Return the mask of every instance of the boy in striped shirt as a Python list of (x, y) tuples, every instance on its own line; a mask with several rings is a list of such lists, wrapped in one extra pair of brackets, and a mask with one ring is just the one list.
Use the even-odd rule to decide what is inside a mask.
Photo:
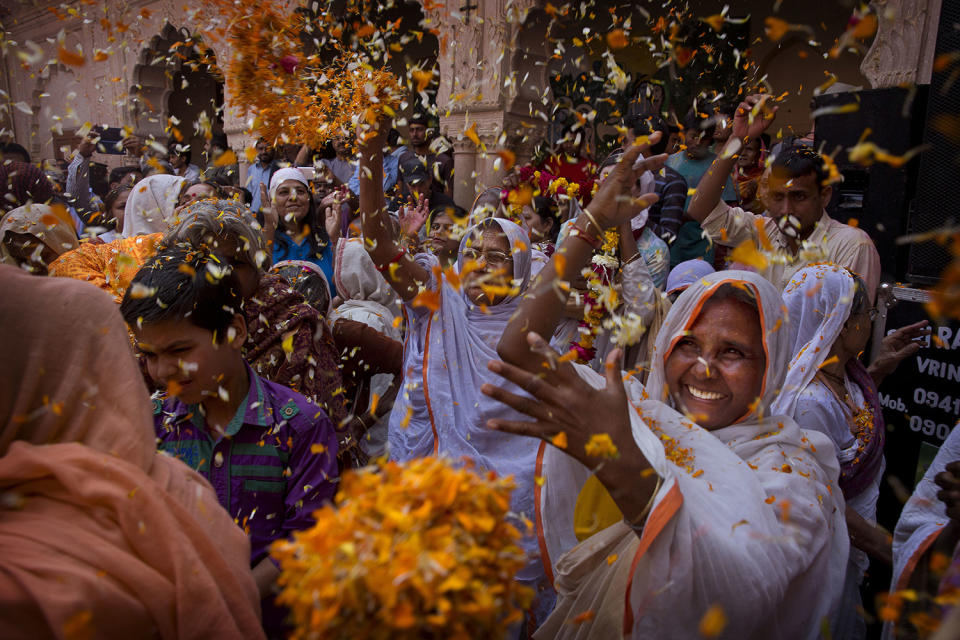
[(166, 391), (166, 398), (154, 400), (154, 419), (159, 448), (194, 468), (211, 482), (223, 507), (250, 536), (251, 566), (263, 598), (271, 595), (278, 569), (268, 556), (270, 542), (313, 525), (312, 512), (334, 498), (338, 476), (336, 436), (333, 423), (321, 409), (296, 392), (257, 376), (240, 355), (247, 334), (238, 278), (226, 261), (202, 249), (172, 248), (159, 253), (136, 274), (121, 304), (122, 315), (133, 331), (151, 379)]

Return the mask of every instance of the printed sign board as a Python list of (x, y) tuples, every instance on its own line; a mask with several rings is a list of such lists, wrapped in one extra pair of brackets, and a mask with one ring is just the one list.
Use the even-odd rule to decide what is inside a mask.
[[(881, 313), (875, 333), (875, 339), (902, 327), (925, 319), (930, 320), (933, 329), (931, 337), (916, 355), (903, 361), (895, 372), (885, 379), (879, 389), (887, 429), (885, 449), (887, 482), (881, 487), (879, 522), (892, 530), (903, 504), (888, 484), (891, 477), (910, 493), (929, 465), (940, 446), (960, 419), (960, 322), (937, 323), (929, 318), (924, 307), (929, 295), (923, 290), (890, 287), (877, 298)], [(883, 296), (892, 302), (884, 317)]]

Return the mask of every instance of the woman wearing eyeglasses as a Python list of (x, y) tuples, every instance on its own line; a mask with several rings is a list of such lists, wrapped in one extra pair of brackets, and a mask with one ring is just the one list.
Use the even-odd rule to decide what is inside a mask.
[(842, 267), (832, 264), (817, 264), (799, 270), (784, 290), (783, 298), (790, 320), (788, 328), (793, 354), (782, 391), (770, 411), (793, 417), (802, 429), (825, 433), (833, 442), (841, 470), (839, 484), (846, 502), (846, 518), (851, 545), (842, 602), (832, 622), (832, 637), (844, 638), (865, 637), (865, 623), (857, 608), (861, 606), (859, 585), (872, 558), (887, 565), (892, 563), (891, 537), (875, 523), (880, 480), (885, 466), (883, 451), (885, 428), (875, 382), (858, 358), (868, 341), (876, 309), (872, 308), (863, 281)]
[[(497, 345), (510, 319), (515, 313), (531, 277), (531, 253), (529, 235), (518, 225), (502, 218), (488, 218), (468, 229), (460, 242), (455, 269), (441, 271), (436, 257), (430, 254), (407, 255), (393, 235), (385, 212), (382, 185), (382, 134), (361, 143), (359, 199), (366, 245), (374, 263), (401, 298), (408, 325), (404, 349), (403, 384), (393, 407), (388, 432), (391, 459), (402, 460), (439, 454), (459, 461), (465, 455), (479, 468), (492, 470), (503, 476), (512, 475), (517, 486), (511, 497), (511, 511), (518, 516), (516, 524), (524, 536), (522, 544), (530, 560), (516, 578), (535, 589), (537, 596), (532, 608), (534, 625), (543, 620), (555, 601), (539, 552), (537, 531), (520, 520), (536, 521), (535, 488), (540, 441), (534, 438), (492, 431), (485, 426), (490, 419), (520, 420), (521, 414), (481, 393), (482, 384), (500, 381), (487, 367), (489, 361), (497, 358)], [(512, 387), (513, 394), (526, 395), (519, 387)]]

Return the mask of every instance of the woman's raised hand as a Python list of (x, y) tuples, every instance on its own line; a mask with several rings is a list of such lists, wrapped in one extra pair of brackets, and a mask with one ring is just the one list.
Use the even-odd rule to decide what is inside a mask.
[(558, 446), (588, 467), (595, 467), (605, 460), (605, 456), (587, 454), (587, 446), (592, 436), (607, 434), (618, 452), (631, 452), (637, 449), (630, 426), (629, 405), (621, 376), (620, 359), (623, 353), (618, 349), (611, 352), (606, 361), (606, 386), (602, 389), (594, 389), (580, 377), (571, 363), (559, 361), (559, 355), (538, 334), (530, 333), (527, 337), (531, 350), (543, 356), (552, 365), (540, 374), (531, 373), (502, 361), (491, 361), (488, 366), (490, 370), (528, 392), (533, 398), (523, 397), (489, 384), (482, 385), (482, 393), (534, 419), (529, 421), (494, 419), (489, 421), (487, 426), (496, 430), (538, 438)]
[(270, 199), (269, 193), (267, 187), (264, 183), (260, 183), (260, 201), (261, 205), (260, 210), (263, 216), (265, 230), (275, 231), (279, 224), (279, 218)]
[(646, 171), (658, 172), (665, 162), (668, 156), (663, 154), (646, 158), (640, 158), (644, 145), (631, 145), (625, 152), (616, 166), (602, 184), (587, 208), (605, 230), (628, 222), (641, 211), (656, 202), (660, 198), (654, 193), (647, 193), (637, 197), (633, 197), (632, 190), (640, 176)]

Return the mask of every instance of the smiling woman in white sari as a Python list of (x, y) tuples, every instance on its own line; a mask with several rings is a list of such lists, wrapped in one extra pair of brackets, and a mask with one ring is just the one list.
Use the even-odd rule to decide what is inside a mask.
[[(770, 415), (769, 406), (782, 383), (789, 353), (781, 301), (775, 287), (755, 274), (736, 272), (713, 273), (689, 287), (676, 301), (658, 335), (647, 388), (629, 378), (623, 384), (616, 350), (608, 359), (606, 377), (559, 360), (535, 334), (549, 335), (562, 310), (552, 287), (582, 267), (591, 252), (588, 244), (576, 236), (568, 239), (543, 271), (506, 331), (498, 349), (505, 362), (491, 362), (491, 369), (535, 398), (531, 400), (487, 384), (483, 392), (532, 417), (535, 421), (493, 420), (488, 425), (496, 430), (538, 437), (549, 443), (542, 465), (540, 515), (543, 523), (545, 564), (550, 567), (559, 603), (536, 637), (553, 638), (692, 638), (701, 633), (724, 638), (815, 638), (839, 600), (848, 551), (842, 501), (836, 482), (840, 472), (827, 437), (802, 431), (792, 419)], [(607, 490), (624, 518), (577, 545), (572, 519), (578, 493), (592, 474)], [(624, 197), (635, 177), (630, 169), (639, 150), (630, 149), (612, 177), (591, 202), (590, 211), (606, 227), (631, 214), (630, 208), (647, 204)]]

